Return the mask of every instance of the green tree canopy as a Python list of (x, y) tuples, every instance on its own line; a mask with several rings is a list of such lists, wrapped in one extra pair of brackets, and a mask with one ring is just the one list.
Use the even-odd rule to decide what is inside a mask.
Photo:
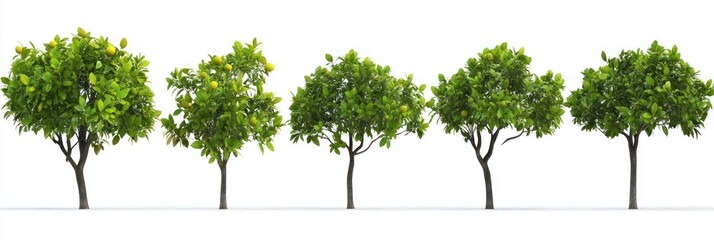
[[(119, 50), (104, 37), (95, 38), (79, 27), (78, 34), (69, 39), (56, 36), (50, 41), (37, 48), (32, 42), (29, 47), (20, 46), (16, 47), (17, 54), (14, 58), (9, 76), (2, 78), (3, 86), (2, 90), (8, 100), (2, 107), (7, 110), (4, 117), (13, 119), (20, 132), (39, 132), (59, 146), (66, 160), (75, 169), (80, 195), (80, 208), (88, 208), (83, 172), (90, 146), (98, 154), (104, 147), (107, 138), (113, 138), (112, 143), (116, 145), (122, 137), (128, 136), (130, 140), (135, 141), (139, 138), (145, 138), (152, 129), (154, 122), (160, 114), (153, 106), (153, 93), (147, 84), (147, 67), (150, 63), (141, 55), (135, 56), (123, 50), (127, 44), (126, 39), (122, 39)], [(79, 159), (74, 159), (71, 152), (78, 147), (80, 155)]]
[[(171, 115), (161, 120), (167, 143), (175, 146), (180, 143), (184, 148), (190, 146), (196, 149), (201, 149), (201, 156), (207, 156), (210, 163), (217, 162), (222, 172), (220, 209), (228, 208), (225, 197), (226, 181), (226, 166), (231, 154), (237, 157), (239, 152), (247, 142), (256, 141), (262, 153), (266, 146), (271, 152), (274, 148), (272, 143), (273, 138), (284, 124), (276, 106), (282, 100), (272, 93), (264, 91), (263, 87), (269, 72), (273, 70), (273, 64), (268, 63), (258, 48), (260, 44), (255, 38), (252, 43), (241, 44), (237, 40), (233, 46), (233, 52), (223, 56), (209, 54), (209, 59), (201, 61), (197, 69), (175, 69), (167, 80), (169, 89), (173, 89), (177, 108)], [(182, 118), (174, 119), (181, 114)]]
[(640, 133), (644, 132), (649, 136), (657, 129), (661, 129), (666, 136), (672, 128), (680, 127), (685, 136), (698, 136), (708, 111), (712, 106), (707, 96), (714, 95), (711, 79), (705, 83), (699, 79), (697, 71), (681, 58), (676, 45), (668, 50), (654, 41), (648, 50), (623, 50), (617, 58), (608, 58), (603, 51), (601, 57), (607, 64), (596, 69), (586, 68), (583, 72), (583, 80), (582, 87), (572, 92), (564, 105), (569, 106), (574, 123), (581, 125), (584, 131), (598, 130), (610, 139), (622, 134), (628, 141), (630, 151), (631, 171), (630, 208), (636, 209), (636, 154)]
[(421, 116), (426, 104), (422, 93), (426, 85), (417, 86), (413, 83), (411, 74), (405, 79), (398, 79), (390, 75), (390, 67), (377, 65), (370, 58), (360, 59), (354, 50), (350, 50), (346, 55), (335, 60), (331, 55), (326, 54), (327, 65), (318, 67), (315, 72), (305, 77), (305, 87), (299, 87), (293, 97), (293, 101), (290, 107), (291, 113), (291, 139), (294, 143), (302, 139), (319, 146), (322, 140), (329, 142), (330, 151), (340, 154), (342, 149), (346, 149), (351, 159), (348, 171), (348, 208), (354, 208), (352, 197), (352, 172), (354, 164), (354, 156), (365, 153), (377, 140), (379, 145), (389, 147), (393, 139), (402, 134), (415, 133), (421, 138), (428, 125)]
[[(487, 163), (491, 157), (498, 137), (502, 130), (511, 128), (521, 133), (515, 137), (509, 138), (505, 142), (518, 137), (524, 133), (528, 135), (533, 133), (538, 137), (554, 133), (562, 121), (560, 116), (565, 112), (562, 108), (563, 98), (561, 93), (564, 81), (561, 76), (550, 71), (541, 76), (532, 75), (528, 68), (531, 61), (530, 57), (524, 54), (524, 47), (517, 50), (508, 48), (506, 42), (491, 49), (485, 49), (475, 58), (467, 59), (466, 66), (448, 79), (443, 75), (439, 74), (439, 85), (431, 88), (435, 97), (428, 104), (433, 109), (433, 113), (444, 124), (446, 133), (459, 133), (471, 144), (484, 171), (487, 191), (487, 208), (493, 208), (490, 173)], [(488, 148), (482, 151), (485, 140), (484, 134), (489, 134)]]

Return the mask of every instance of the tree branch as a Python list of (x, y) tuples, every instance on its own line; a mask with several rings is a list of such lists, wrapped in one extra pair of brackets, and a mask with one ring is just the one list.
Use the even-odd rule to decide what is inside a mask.
[[(59, 145), (60, 149), (64, 155), (65, 157), (65, 161), (71, 163), (72, 167), (76, 167), (76, 163), (74, 161), (71, 156), (72, 149), (70, 146), (69, 150), (65, 148), (64, 143), (65, 141), (62, 140), (62, 135), (58, 133), (56, 135), (56, 139), (53, 138), (53, 142)], [(69, 136), (66, 141), (69, 147), (70, 143)]]
[(516, 139), (522, 135), (525, 131), (521, 131), (519, 134), (513, 137), (511, 137), (505, 140), (501, 145), (503, 145), (507, 142), (511, 140), (512, 140)]
[(364, 135), (362, 135), (360, 142), (360, 144), (353, 150), (357, 153), (354, 154), (357, 155), (359, 151), (363, 146), (365, 141), (364, 139)]
[[(370, 142), (368, 146), (364, 149), (360, 151), (359, 151), (363, 145), (364, 141), (364, 140), (361, 142), (359, 147), (354, 150), (356, 151), (355, 155), (358, 155), (363, 153), (370, 149), (373, 144), (374, 143), (378, 140), (379, 140), (385, 137), (384, 135), (381, 135), (371, 141)], [(401, 135), (408, 131), (406, 129), (399, 132), (394, 135)]]
[(474, 139), (473, 135), (471, 135), (471, 139), (472, 148), (473, 146), (476, 153), (478, 161), (483, 161), (483, 158), (480, 152), (482, 144), (482, 139), (480, 131), (475, 131), (477, 138), (477, 142), (475, 146), (474, 143)]
[(324, 139), (330, 142), (331, 145), (334, 145), (334, 142), (323, 132), (320, 133), (322, 134), (318, 136), (319, 138)]
[(499, 128), (493, 133), (491, 133), (491, 137), (489, 145), (489, 149), (484, 158), (484, 161), (488, 161), (490, 158), (493, 152), (495, 143), (500, 132), (501, 128)]
[(353, 141), (352, 134), (350, 133), (348, 133), (348, 151), (350, 154), (354, 154), (353, 149)]
[(382, 136), (380, 136), (372, 140), (367, 147), (363, 150), (356, 153), (355, 155), (357, 155), (361, 154), (365, 152), (369, 149), (370, 149), (373, 143), (382, 138), (383, 138), (383, 134)]
[(66, 150), (70, 153), (71, 153), (73, 149), (77, 142), (76, 141), (74, 145), (72, 145), (70, 140), (72, 139), (68, 136), (66, 138), (66, 142), (68, 149)]
[(630, 135), (624, 132), (619, 133), (627, 138), (630, 138)]

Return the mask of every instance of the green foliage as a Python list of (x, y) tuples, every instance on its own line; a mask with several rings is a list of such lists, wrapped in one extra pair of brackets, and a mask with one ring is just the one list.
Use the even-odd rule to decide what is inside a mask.
[(588, 68), (584, 70), (582, 87), (572, 92), (565, 105), (570, 108), (574, 123), (584, 126), (581, 128), (588, 131), (596, 130), (611, 138), (621, 134), (634, 136), (644, 131), (650, 136), (655, 128), (660, 128), (667, 135), (669, 129), (680, 127), (685, 136), (698, 136), (708, 111), (712, 106), (707, 96), (714, 95), (711, 79), (705, 83), (699, 79), (697, 71), (681, 58), (676, 46), (666, 49), (654, 41), (648, 51), (636, 50), (622, 51), (617, 58), (607, 58), (603, 51), (602, 58), (607, 64), (596, 69)]
[[(389, 66), (380, 66), (368, 58), (361, 60), (353, 49), (344, 56), (334, 60), (331, 55), (326, 54), (327, 65), (318, 67), (311, 75), (305, 77), (305, 87), (298, 88), (291, 105), (291, 139), (294, 143), (301, 139), (319, 146), (322, 139), (330, 142), (330, 151), (340, 154), (340, 148), (347, 148), (353, 154), (358, 154), (367, 150), (375, 141), (380, 140), (379, 145), (389, 147), (392, 140), (402, 133), (416, 133), (420, 138), (428, 126), (421, 114), (425, 107), (423, 92), (426, 86), (417, 86), (413, 83), (411, 74), (405, 79), (397, 79), (391, 75)], [(363, 145), (368, 138), (372, 138), (369, 145)]]
[(565, 112), (562, 108), (563, 98), (561, 94), (564, 81), (560, 74), (554, 74), (551, 70), (539, 77), (531, 74), (528, 68), (531, 58), (524, 54), (524, 49), (508, 49), (507, 44), (503, 43), (491, 49), (485, 49), (475, 58), (468, 59), (465, 67), (447, 79), (444, 75), (439, 74), (439, 85), (431, 88), (435, 98), (431, 100), (429, 104), (433, 110), (433, 114), (438, 115), (440, 121), (445, 124), (445, 133), (460, 133), (466, 141), (473, 139), (475, 133), (485, 130), (492, 134), (506, 128), (513, 128), (526, 134), (535, 133), (537, 137), (554, 133), (562, 121), (560, 116)]
[[(42, 132), (46, 138), (50, 138), (57, 143), (64, 134), (68, 139), (76, 135), (79, 141), (86, 141), (93, 146), (96, 154), (103, 149), (104, 138), (113, 137), (112, 143), (116, 144), (120, 138), (127, 136), (135, 142), (138, 138), (144, 138), (153, 128), (154, 122), (160, 114), (153, 106), (153, 93), (147, 84), (146, 68), (150, 63), (142, 56), (135, 56), (123, 50), (117, 49), (104, 37), (95, 38), (81, 28), (81, 34), (66, 39), (56, 35), (50, 42), (37, 47), (32, 43), (15, 56), (9, 76), (2, 78), (3, 87), (2, 91), (9, 101), (2, 106), (7, 110), (4, 117), (13, 119), (20, 132)], [(72, 148), (67, 143), (69, 152)]]
[[(231, 153), (236, 157), (245, 143), (252, 140), (257, 142), (262, 152), (265, 146), (272, 151), (273, 147), (272, 142), (280, 127), (284, 124), (275, 105), (282, 100), (271, 92), (265, 92), (263, 88), (268, 73), (265, 68), (266, 60), (258, 48), (259, 44), (255, 38), (252, 43), (241, 44), (237, 40), (233, 46), (233, 52), (223, 56), (209, 55), (207, 60), (202, 60), (197, 70), (186, 68), (174, 70), (167, 79), (169, 89), (173, 89), (177, 108), (171, 115), (161, 120), (167, 143), (175, 146), (180, 143), (185, 147), (201, 149), (201, 156), (208, 156), (211, 163), (217, 160), (224, 165)], [(212, 81), (216, 88), (212, 87)]]

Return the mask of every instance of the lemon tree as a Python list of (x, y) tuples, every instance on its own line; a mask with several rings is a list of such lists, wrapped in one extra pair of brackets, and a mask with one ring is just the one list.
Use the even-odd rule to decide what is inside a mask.
[(183, 68), (174, 70), (167, 79), (168, 87), (174, 92), (177, 109), (166, 118), (161, 119), (167, 143), (175, 146), (179, 144), (201, 150), (201, 156), (206, 156), (210, 163), (216, 162), (221, 172), (220, 209), (227, 209), (226, 192), (226, 167), (231, 155), (236, 156), (247, 142), (256, 141), (262, 153), (266, 147), (273, 152), (273, 138), (284, 124), (276, 106), (282, 99), (271, 92), (266, 92), (263, 88), (267, 77), (274, 67), (268, 63), (259, 48), (260, 43), (254, 38), (252, 42), (243, 44), (237, 41), (233, 44), (233, 52), (226, 55), (209, 55), (209, 59), (199, 62), (197, 69)]
[(432, 110), (433, 116), (438, 116), (439, 121), (444, 124), (446, 133), (458, 133), (471, 145), (483, 170), (486, 190), (486, 209), (493, 209), (493, 196), (490, 170), (488, 164), (502, 130), (513, 129), (520, 133), (513, 137), (506, 139), (503, 143), (525, 135), (534, 134), (538, 137), (554, 133), (562, 121), (561, 116), (564, 112), (562, 105), (563, 101), (562, 93), (564, 81), (561, 76), (550, 71), (541, 76), (531, 74), (528, 67), (531, 61), (530, 57), (524, 54), (524, 49), (510, 49), (505, 43), (490, 49), (485, 49), (475, 58), (469, 58), (466, 62), (466, 66), (447, 79), (443, 74), (439, 74), (439, 85), (431, 88), (435, 97), (427, 103)]
[[(116, 47), (105, 37), (96, 38), (80, 27), (77, 35), (70, 38), (61, 38), (57, 36), (47, 43), (37, 46), (32, 43), (27, 46), (17, 46), (9, 77), (2, 77), (2, 91), (9, 100), (2, 106), (6, 111), (3, 117), (12, 119), (16, 124), (20, 132), (42, 133), (45, 138), (49, 139), (59, 147), (64, 157), (74, 170), (78, 186), (81, 209), (89, 208), (85, 184), (84, 170), (90, 148), (98, 155), (110, 138), (112, 144), (117, 144), (124, 137), (128, 137), (132, 142), (145, 137), (153, 128), (153, 124), (160, 114), (153, 106), (153, 93), (147, 84), (147, 67), (150, 63), (141, 55), (136, 56)], [(79, 153), (79, 158), (75, 159), (72, 154), (76, 149)]]
[(290, 127), (292, 127), (291, 138), (292, 142), (305, 141), (319, 146), (321, 142), (329, 142), (330, 151), (340, 155), (343, 148), (349, 154), (349, 164), (347, 176), (347, 209), (354, 209), (352, 182), (355, 156), (364, 153), (376, 143), (380, 146), (390, 147), (392, 139), (404, 134), (415, 133), (421, 138), (428, 125), (421, 116), (425, 106), (425, 100), (422, 93), (426, 87), (425, 85), (417, 86), (413, 83), (411, 74), (405, 79), (398, 79), (390, 75), (390, 67), (378, 65), (368, 58), (360, 59), (354, 50), (350, 50), (346, 55), (335, 60), (331, 55), (326, 54), (327, 65), (318, 67), (315, 72), (305, 77), (305, 86), (298, 88), (292, 99)]
[(636, 183), (637, 151), (640, 136), (643, 132), (649, 136), (659, 129), (667, 136), (670, 129), (680, 127), (684, 135), (695, 137), (700, 134), (699, 130), (702, 126), (712, 105), (708, 97), (714, 95), (714, 88), (711, 80), (704, 82), (700, 79), (696, 70), (681, 58), (676, 45), (669, 49), (659, 45), (655, 40), (647, 50), (623, 50), (618, 57), (608, 59), (604, 51), (600, 56), (606, 64), (595, 69), (587, 67), (583, 72), (583, 80), (581, 88), (571, 92), (565, 104), (570, 110), (574, 123), (581, 125), (583, 130), (601, 132), (608, 138), (623, 136), (627, 141), (630, 160), (630, 180), (629, 209), (637, 209)]

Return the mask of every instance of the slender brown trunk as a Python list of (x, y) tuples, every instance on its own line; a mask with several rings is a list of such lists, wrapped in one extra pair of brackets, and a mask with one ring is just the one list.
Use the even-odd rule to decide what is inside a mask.
[(84, 175), (83, 172), (83, 166), (76, 166), (78, 167), (73, 167), (75, 174), (78, 188), (79, 196), (79, 209), (89, 209), (89, 207), (86, 188)]
[[(628, 145), (630, 160), (630, 182), (629, 205), (629, 209), (638, 209), (637, 202), (637, 192), (636, 187), (637, 177), (637, 146), (632, 139), (628, 139)], [(637, 139), (634, 140), (637, 141)]]
[(226, 170), (227, 161), (225, 161), (222, 165), (220, 162), (218, 163), (221, 173), (221, 179), (220, 198), (220, 202), (219, 209), (228, 209), (227, 205), (226, 192), (227, 168)]
[(86, 127), (80, 127), (79, 131), (78, 142), (80, 148), (79, 151), (80, 156), (79, 160), (75, 166), (73, 166), (78, 186), (80, 202), (80, 209), (89, 209), (89, 207), (86, 188), (84, 176), (84, 167), (86, 163), (89, 153), (90, 144), (92, 140), (92, 134), (87, 132)]
[(349, 157), (349, 164), (347, 176), (347, 209), (354, 209), (353, 194), (353, 183), (352, 181), (353, 177), (354, 163), (354, 159), (355, 155), (350, 150)]
[(487, 162), (483, 161), (485, 162), (480, 162), (483, 170), (483, 173), (485, 181), (486, 193), (486, 204), (485, 208), (488, 209), (494, 209), (493, 198), (492, 186), (490, 169), (489, 168)]

